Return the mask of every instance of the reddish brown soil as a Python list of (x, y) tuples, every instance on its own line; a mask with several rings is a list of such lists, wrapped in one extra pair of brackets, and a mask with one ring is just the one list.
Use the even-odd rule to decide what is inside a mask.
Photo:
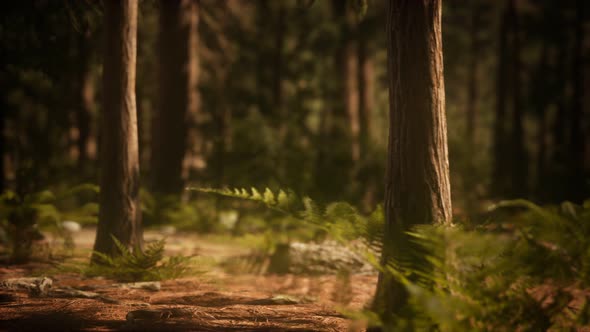
[[(376, 276), (352, 276), (349, 283), (335, 276), (317, 276), (229, 275), (221, 271), (216, 270), (198, 276), (176, 280), (163, 281), (161, 290), (156, 292), (136, 289), (105, 288), (95, 291), (120, 301), (117, 305), (94, 299), (70, 298), (33, 298), (23, 291), (0, 291), (0, 331), (230, 331), (335, 331), (360, 330), (355, 325), (341, 314), (340, 308), (360, 309), (370, 300), (376, 281)], [(85, 279), (76, 275), (59, 274), (48, 276), (53, 279), (54, 287), (70, 286), (79, 289), (112, 284), (112, 281), (97, 278)], [(168, 311), (173, 308), (184, 308), (190, 315), (163, 317), (159, 319), (140, 320), (132, 322), (125, 319), (128, 312), (141, 309)], [(0, 266), (0, 279), (27, 276), (42, 266), (30, 264), (23, 266)], [(268, 299), (281, 294), (304, 300), (297, 304), (276, 304)], [(207, 247), (201, 242), (200, 252), (207, 252)], [(81, 239), (82, 247), (89, 246)]]

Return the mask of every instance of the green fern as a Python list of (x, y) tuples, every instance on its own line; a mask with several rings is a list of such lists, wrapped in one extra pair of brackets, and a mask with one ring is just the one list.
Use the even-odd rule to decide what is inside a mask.
[(586, 320), (589, 311), (585, 306), (578, 312), (572, 310), (569, 306), (573, 296), (568, 286), (588, 286), (588, 266), (590, 259), (590, 203), (580, 207), (567, 202), (557, 207), (540, 207), (523, 199), (498, 203), (493, 209), (518, 208), (519, 212), (496, 222), (499, 226), (490, 230), (489, 226), (473, 229), (444, 226), (419, 226), (402, 236), (403, 248), (382, 270), (384, 274), (399, 281), (406, 289), (410, 297), (406, 308), (400, 309), (396, 316), (385, 312), (378, 312), (386, 330), (395, 331), (407, 328), (444, 331), (524, 331), (567, 330)]
[(363, 215), (353, 206), (345, 202), (337, 202), (322, 206), (318, 205), (314, 200), (306, 196), (301, 197), (290, 190), (279, 190), (274, 192), (268, 188), (261, 192), (255, 188), (247, 189), (243, 188), (225, 189), (203, 188), (186, 188), (197, 192), (211, 193), (227, 197), (249, 200), (263, 204), (268, 208), (301, 221), (307, 226), (312, 226), (322, 230), (336, 240), (347, 242), (354, 239), (360, 239), (364, 240), (370, 252), (379, 252), (381, 247), (383, 230), (383, 209), (379, 207), (367, 217)]
[(114, 237), (112, 238), (120, 255), (112, 256), (97, 252), (93, 252), (98, 258), (98, 263), (90, 265), (73, 262), (64, 263), (57, 269), (62, 272), (76, 272), (91, 277), (100, 276), (124, 282), (149, 281), (170, 279), (174, 279), (199, 272), (193, 267), (192, 257), (178, 255), (169, 257), (164, 257), (165, 239), (152, 242), (142, 251), (138, 247), (131, 250)]
[[(590, 200), (581, 207), (568, 202), (555, 207), (541, 207), (525, 200), (501, 201), (492, 210), (510, 209), (509, 214), (487, 225), (470, 229), (457, 226), (443, 226), (421, 225), (397, 237), (395, 256), (379, 269), (385, 275), (398, 281), (405, 287), (409, 297), (408, 303), (395, 314), (377, 311), (367, 316), (374, 322), (380, 321), (385, 331), (412, 330), (463, 331), (539, 331), (570, 328), (578, 322), (587, 321), (590, 306), (586, 305), (577, 313), (568, 307), (573, 295), (567, 290), (567, 285), (590, 286)], [(200, 191), (259, 202), (272, 209), (300, 219), (308, 225), (319, 226), (336, 239), (363, 238), (373, 254), (380, 251), (383, 241), (384, 214), (381, 206), (368, 216), (363, 216), (347, 203), (334, 203), (321, 207), (308, 197), (300, 198), (289, 190), (275, 193), (268, 189), (262, 194), (255, 189), (193, 189)], [(532, 296), (536, 289), (545, 290), (548, 282), (552, 285), (550, 293)], [(379, 267), (375, 255), (370, 259)]]

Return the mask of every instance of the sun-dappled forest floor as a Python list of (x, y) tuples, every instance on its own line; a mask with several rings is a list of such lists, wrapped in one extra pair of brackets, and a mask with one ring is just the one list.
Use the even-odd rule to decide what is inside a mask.
[[(374, 291), (377, 275), (353, 275), (345, 278), (335, 275), (307, 276), (301, 275), (265, 275), (245, 272), (236, 274), (229, 274), (219, 267), (219, 262), (245, 254), (249, 249), (238, 241), (220, 238), (191, 235), (174, 235), (167, 237), (167, 254), (197, 255), (200, 259), (197, 268), (201, 272), (179, 279), (161, 281), (159, 290), (133, 289), (114, 287), (115, 281), (102, 278), (86, 278), (81, 275), (57, 271), (48, 263), (37, 262), (24, 265), (0, 265), (0, 279), (36, 276), (45, 276), (52, 279), (54, 289), (58, 287), (98, 293), (101, 297), (91, 298), (69, 297), (36, 297), (23, 290), (0, 290), (0, 330), (13, 331), (109, 331), (118, 330), (168, 331), (338, 331), (355, 330), (354, 324), (342, 314), (345, 309), (361, 309), (370, 299)], [(94, 237), (93, 230), (85, 230), (75, 235), (76, 252), (81, 252), (88, 257)], [(162, 236), (155, 232), (146, 232), (146, 240), (155, 239)]]

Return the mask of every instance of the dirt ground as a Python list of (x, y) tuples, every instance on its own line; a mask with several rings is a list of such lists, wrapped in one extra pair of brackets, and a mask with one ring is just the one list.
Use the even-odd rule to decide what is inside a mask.
[[(360, 309), (371, 299), (376, 281), (376, 275), (354, 275), (348, 280), (332, 275), (317, 276), (237, 274), (231, 275), (219, 269), (206, 267), (210, 270), (197, 276), (175, 280), (162, 281), (160, 291), (103, 287), (111, 284), (115, 281), (69, 274), (45, 275), (53, 280), (54, 287), (71, 287), (82, 290), (91, 288), (107, 298), (115, 299), (119, 303), (112, 303), (99, 299), (41, 297), (30, 297), (26, 291), (0, 290), (0, 331), (356, 331), (362, 329), (362, 323), (352, 322), (342, 314), (342, 308)], [(197, 253), (202, 256), (220, 259), (244, 254), (248, 249), (234, 245), (230, 242), (222, 243), (191, 235), (176, 235), (168, 238), (167, 251)], [(42, 262), (17, 266), (0, 266), (0, 280), (28, 276), (48, 269)], [(90, 249), (93, 241), (93, 230), (85, 230), (75, 236), (77, 248)], [(138, 310), (148, 316), (135, 319), (127, 313)], [(146, 238), (157, 238), (159, 234), (147, 232)]]

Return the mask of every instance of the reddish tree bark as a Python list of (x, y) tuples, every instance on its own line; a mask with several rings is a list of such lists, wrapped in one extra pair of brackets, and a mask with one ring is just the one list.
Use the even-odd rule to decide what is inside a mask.
[[(452, 211), (451, 207), (443, 69), (441, 22), (441, 0), (390, 0), (387, 9), (387, 32), (390, 124), (385, 187), (385, 231), (382, 260), (384, 264), (397, 257), (404, 248), (404, 233), (415, 224), (450, 223)], [(403, 285), (384, 274), (380, 274), (374, 305), (388, 315), (402, 309), (407, 300), (407, 294)]]
[[(104, 0), (104, 17), (105, 39), (103, 58), (103, 97), (101, 129), (100, 163), (101, 167), (99, 204), (100, 202), (99, 220), (94, 247), (94, 251), (110, 255), (120, 254), (111, 236), (118, 239), (123, 245), (133, 248), (141, 246), (142, 239), (139, 197), (139, 170), (136, 104), (135, 88), (136, 66), (137, 0)], [(99, 261), (98, 256), (94, 255), (93, 262)]]

